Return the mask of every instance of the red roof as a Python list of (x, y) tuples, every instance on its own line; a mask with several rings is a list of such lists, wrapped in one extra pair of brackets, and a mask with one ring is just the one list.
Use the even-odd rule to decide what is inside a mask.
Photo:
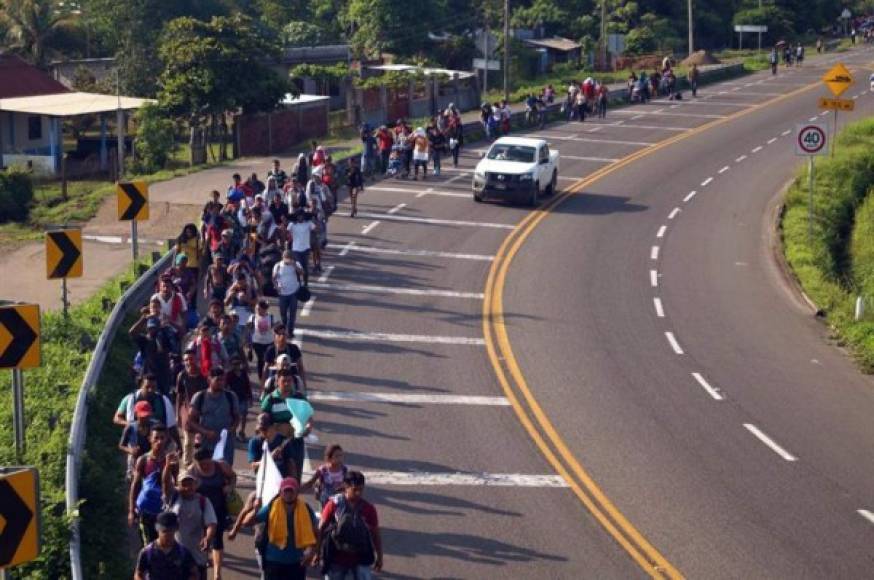
[(45, 72), (29, 64), (16, 55), (6, 54), (0, 54), (0, 99), (45, 95), (70, 92), (63, 84), (55, 80)]

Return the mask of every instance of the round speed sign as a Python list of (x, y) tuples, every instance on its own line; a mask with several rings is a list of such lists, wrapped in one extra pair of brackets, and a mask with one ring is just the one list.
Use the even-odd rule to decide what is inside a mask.
[(826, 144), (827, 134), (826, 129), (818, 125), (806, 125), (798, 127), (797, 138), (797, 149), (799, 154), (808, 155), (816, 155), (823, 152)]

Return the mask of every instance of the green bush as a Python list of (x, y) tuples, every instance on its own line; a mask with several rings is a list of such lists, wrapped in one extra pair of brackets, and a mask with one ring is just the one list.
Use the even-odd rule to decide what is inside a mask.
[(152, 173), (164, 168), (175, 148), (174, 129), (173, 122), (163, 114), (159, 107), (150, 104), (138, 109), (136, 116), (138, 126), (136, 142), (136, 148), (137, 166), (134, 170), (139, 173)]
[(657, 43), (655, 35), (649, 27), (643, 26), (632, 29), (626, 36), (626, 43), (625, 54), (634, 55), (648, 54), (654, 52), (657, 48)]
[[(39, 368), (24, 371), (25, 389), (26, 451), (22, 457), (16, 457), (12, 427), (11, 373), (0, 373), (0, 465), (33, 465), (39, 469), (41, 488), (41, 515), (42, 547), (40, 555), (36, 560), (11, 570), (12, 578), (55, 579), (69, 578), (69, 521), (65, 507), (65, 472), (68, 437), (78, 392), (99, 333), (103, 330), (108, 314), (102, 308), (103, 299), (119, 300), (119, 284), (116, 280), (85, 302), (70, 309), (68, 320), (57, 312), (43, 312), (41, 316), (42, 363)], [(89, 405), (86, 451), (82, 463), (80, 486), (80, 506), (84, 572), (86, 578), (128, 578), (131, 572), (126, 547), (123, 464), (114, 443), (121, 433), (111, 425), (111, 413), (123, 394), (130, 389), (126, 367), (132, 356), (130, 343), (123, 328), (113, 343), (104, 371)], [(132, 274), (121, 277), (131, 281)]]
[(839, 136), (834, 157), (820, 159), (817, 163), (814, 190), (812, 239), (808, 235), (808, 181), (806, 171), (802, 171), (787, 193), (785, 213), (782, 222), (782, 233), (786, 258), (805, 291), (824, 313), (839, 339), (851, 346), (864, 370), (874, 373), (874, 322), (868, 320), (854, 321), (854, 307), (857, 294), (871, 298), (874, 285), (874, 197), (870, 186), (874, 181), (874, 118), (848, 126)]
[(8, 168), (0, 173), (0, 222), (17, 221), (23, 221), (27, 218), (33, 196), (33, 184), (29, 173), (21, 169), (15, 168)]

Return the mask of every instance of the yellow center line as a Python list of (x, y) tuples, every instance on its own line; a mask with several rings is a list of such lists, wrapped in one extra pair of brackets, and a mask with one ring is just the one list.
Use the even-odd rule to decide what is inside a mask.
[(682, 574), (631, 524), (594, 481), (568, 447), (532, 393), (514, 355), (504, 320), (503, 293), (508, 271), (513, 259), (532, 232), (557, 206), (585, 188), (631, 163), (681, 141), (811, 90), (821, 83), (816, 82), (809, 85), (693, 129), (631, 154), (577, 181), (559, 195), (525, 217), (502, 243), (491, 265), (486, 283), (483, 310), (483, 330), (487, 353), (501, 387), (524, 428), (548, 461), (560, 476), (566, 480), (574, 494), (604, 528), (645, 572), (655, 578), (682, 578)]

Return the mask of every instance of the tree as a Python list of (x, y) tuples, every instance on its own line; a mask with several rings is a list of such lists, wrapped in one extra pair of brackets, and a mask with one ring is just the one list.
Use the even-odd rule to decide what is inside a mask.
[(567, 13), (563, 10), (552, 0), (535, 0), (529, 7), (518, 7), (513, 10), (511, 21), (511, 25), (515, 27), (534, 29), (540, 26), (545, 26), (548, 30), (553, 30), (568, 19)]
[(62, 27), (71, 23), (70, 15), (57, 10), (55, 1), (50, 0), (3, 0), (3, 15), (7, 23), (7, 36), (15, 48), (25, 54), (29, 61), (38, 66), (46, 65), (47, 48), (50, 41), (59, 31)]
[(186, 120), (191, 130), (192, 153), (198, 139), (202, 140), (202, 130), (209, 124), (217, 125), (223, 136), (226, 132), (225, 116), (229, 112), (251, 112), (271, 110), (278, 105), (286, 93), (295, 91), (290, 82), (274, 73), (269, 64), (279, 56), (279, 43), (249, 17), (239, 14), (231, 16), (214, 17), (207, 22), (188, 17), (177, 18), (168, 23), (160, 40), (158, 51), (165, 68), (159, 78), (159, 102), (165, 110)]
[(654, 52), (657, 47), (656, 39), (651, 29), (645, 26), (632, 29), (626, 37), (626, 53), (634, 55), (646, 54)]
[(361, 57), (373, 57), (384, 51), (408, 57), (422, 53), (430, 44), (428, 32), (439, 32), (443, 24), (456, 23), (456, 16), (448, 17), (445, 12), (445, 3), (438, 0), (418, 3), (413, 10), (407, 0), (350, 0), (345, 18), (347, 26), (353, 31), (349, 39), (354, 52)]
[(164, 167), (175, 147), (173, 122), (163, 114), (158, 105), (148, 104), (138, 109), (135, 118), (137, 125), (136, 151), (139, 170), (143, 173), (152, 173)]
[(306, 21), (295, 20), (288, 23), (282, 30), (282, 36), (286, 46), (315, 46), (321, 44), (323, 40), (323, 30), (321, 27)]

